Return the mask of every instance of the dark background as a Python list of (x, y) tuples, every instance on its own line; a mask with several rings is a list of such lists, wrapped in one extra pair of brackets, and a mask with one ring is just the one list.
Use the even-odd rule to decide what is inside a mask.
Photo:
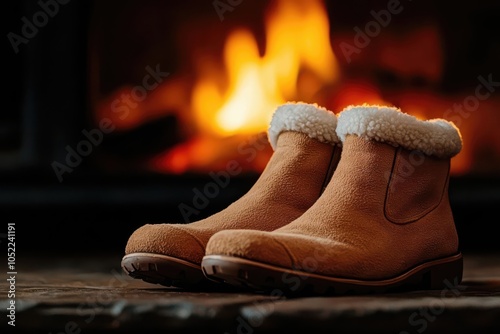
[[(4, 226), (0, 228), (0, 233), (5, 233), (8, 221), (17, 223), (17, 252), (33, 253), (46, 252), (70, 254), (95, 252), (122, 253), (128, 236), (138, 227), (147, 222), (184, 222), (177, 207), (181, 203), (191, 203), (193, 196), (192, 188), (203, 186), (209, 178), (204, 174), (168, 175), (131, 168), (111, 168), (105, 166), (110, 157), (135, 159), (145, 152), (157, 152), (173, 144), (168, 134), (175, 132), (175, 121), (164, 119), (145, 125), (127, 133), (109, 135), (61, 184), (50, 167), (54, 160), (64, 161), (67, 145), (73, 147), (82, 139), (80, 131), (96, 127), (92, 115), (92, 93), (90, 83), (96, 70), (94, 38), (96, 33), (105, 41), (121, 27), (130, 35), (130, 49), (117, 49), (113, 56), (101, 56), (109, 87), (113, 87), (113, 79), (138, 83), (143, 73), (132, 70), (162, 61), (172, 70), (184, 67), (187, 60), (177, 54), (175, 46), (175, 27), (188, 19), (203, 18), (215, 26), (224, 24), (227, 30), (242, 23), (251, 27), (259, 35), (263, 34), (262, 12), (267, 2), (244, 1), (221, 24), (210, 1), (141, 1), (139, 6), (158, 8), (159, 17), (153, 17), (138, 30), (113, 16), (124, 12), (132, 19), (131, 8), (137, 8), (139, 1), (107, 1), (98, 5), (93, 1), (73, 0), (59, 7), (59, 12), (15, 55), (8, 38), (4, 38), (4, 105), (0, 113), (0, 212)], [(445, 43), (445, 67), (442, 78), (436, 84), (421, 76), (408, 80), (388, 71), (369, 72), (382, 85), (429, 86), (443, 93), (475, 89), (478, 74), (492, 73), (494, 78), (500, 78), (500, 16), (497, 1), (478, 0), (461, 2), (413, 1), (411, 7), (392, 20), (390, 28), (396, 30), (431, 20), (439, 22)], [(450, 184), (450, 196), (463, 251), (498, 250), (500, 245), (495, 229), (500, 198), (499, 172), (490, 172), (452, 177)], [(352, 27), (368, 22), (370, 9), (386, 7), (387, 1), (327, 1), (333, 35), (338, 31), (352, 31)], [(199, 215), (200, 219), (220, 210), (246, 192), (259, 176), (255, 173), (244, 173), (233, 180)], [(40, 8), (36, 1), (7, 1), (2, 12), (6, 37), (9, 32), (20, 33), (23, 16), (32, 17)], [(113, 72), (114, 59), (123, 67), (130, 65), (131, 73)], [(94, 31), (108, 17), (113, 24), (103, 27), (108, 30)], [(343, 64), (346, 70), (359, 75), (356, 65)], [(137, 61), (148, 47), (152, 48), (143, 62)], [(212, 46), (218, 51), (222, 44), (223, 38)], [(119, 42), (109, 39), (109, 45), (119, 47)], [(172, 34), (160, 35), (157, 27)], [(338, 52), (338, 44), (333, 40), (334, 51)]]

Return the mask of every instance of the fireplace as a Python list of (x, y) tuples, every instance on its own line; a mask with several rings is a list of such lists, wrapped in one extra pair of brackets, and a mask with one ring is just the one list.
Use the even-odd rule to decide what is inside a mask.
[[(40, 234), (82, 250), (90, 237), (101, 247), (121, 247), (129, 232), (146, 222), (188, 222), (178, 209), (179, 203), (191, 203), (195, 190), (233, 162), (239, 167), (229, 183), (199, 214), (188, 219), (193, 221), (221, 209), (249, 189), (273, 153), (266, 139), (265, 131), (274, 107), (288, 100), (315, 102), (337, 112), (349, 104), (380, 103), (393, 105), (421, 119), (444, 118), (455, 122), (463, 134), (464, 150), (452, 160), (450, 194), (464, 247), (492, 247), (498, 243), (479, 226), (487, 229), (487, 216), (500, 201), (500, 137), (496, 131), (500, 120), (500, 90), (498, 4), (484, 0), (455, 5), (451, 16), (447, 4), (428, 1), (364, 1), (360, 3), (313, 0), (235, 1), (59, 1), (21, 1), (10, 5), (9, 31), (23, 39), (9, 39), (13, 48), (8, 72), (11, 76), (9, 108), (2, 115), (0, 173), (4, 186), (0, 204), (9, 217), (29, 222), (35, 217), (52, 217), (51, 225), (34, 227)], [(45, 242), (33, 236), (31, 243), (34, 249)], [(30, 24), (38, 31), (29, 38), (25, 36)], [(75, 224), (82, 231), (78, 237), (70, 232)]]
[[(90, 50), (92, 113), (95, 123), (107, 117), (116, 125), (115, 138), (159, 123), (158, 139), (136, 144), (138, 154), (152, 153), (149, 158), (140, 162), (141, 168), (168, 174), (203, 173), (219, 169), (230, 159), (239, 159), (245, 170), (260, 172), (271, 152), (268, 148), (259, 154), (259, 159), (249, 162), (236, 148), (251, 137), (265, 130), (272, 112), (278, 104), (291, 100), (315, 102), (337, 111), (350, 104), (369, 103), (385, 103), (398, 106), (407, 112), (422, 118), (444, 118), (454, 121), (464, 134), (464, 149), (452, 162), (452, 175), (498, 173), (500, 160), (500, 137), (494, 135), (500, 101), (494, 94), (498, 84), (494, 75), (499, 66), (490, 61), (489, 67), (485, 63), (489, 55), (474, 54), (473, 48), (486, 49), (494, 47), (494, 29), (480, 19), (487, 19), (489, 7), (484, 3), (471, 4), (463, 37), (451, 28), (458, 26), (458, 18), (448, 18), (443, 8), (430, 2), (420, 4), (378, 1), (357, 6), (355, 10), (337, 1), (282, 1), (253, 3), (216, 1), (179, 4), (125, 2), (117, 12), (115, 4), (95, 4)], [(120, 152), (125, 147), (127, 162), (130, 157), (130, 143), (107, 140), (109, 152)], [(154, 89), (146, 89), (142, 84), (153, 68), (166, 78), (148, 84)], [(476, 45), (480, 37), (487, 45)]]

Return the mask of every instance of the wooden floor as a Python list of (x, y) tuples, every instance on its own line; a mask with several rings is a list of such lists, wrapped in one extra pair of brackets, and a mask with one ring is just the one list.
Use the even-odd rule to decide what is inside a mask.
[(175, 333), (275, 333), (279, 332), (336, 333), (500, 333), (500, 254), (464, 254), (464, 279), (461, 285), (439, 291), (424, 291), (362, 296), (279, 298), (239, 291), (186, 291), (166, 288), (131, 279), (121, 272), (119, 255), (79, 256), (45, 255), (27, 256), (17, 259), (17, 271), (15, 287), (15, 328), (8, 324), (9, 290), (10, 285), (3, 280), (0, 290), (0, 333)]

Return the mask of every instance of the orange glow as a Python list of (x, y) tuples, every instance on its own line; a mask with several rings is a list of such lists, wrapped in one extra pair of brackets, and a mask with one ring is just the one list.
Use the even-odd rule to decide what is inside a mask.
[[(237, 134), (251, 134), (266, 130), (273, 112), (277, 106), (287, 101), (296, 99), (299, 94), (297, 84), (301, 70), (307, 69), (325, 84), (331, 83), (338, 77), (337, 62), (330, 45), (329, 24), (325, 9), (321, 1), (315, 0), (280, 0), (270, 9), (266, 21), (266, 42), (264, 55), (260, 56), (256, 39), (250, 31), (242, 29), (231, 32), (226, 42), (224, 52), (224, 61), (228, 86), (225, 90), (220, 89), (216, 76), (201, 76), (195, 84), (192, 97), (192, 104), (198, 127), (206, 133), (222, 136)], [(314, 82), (309, 87), (314, 87)], [(209, 73), (208, 70), (201, 73)], [(318, 89), (322, 86), (316, 85)]]
[(339, 111), (350, 105), (365, 104), (363, 103), (374, 105), (393, 105), (382, 98), (379, 90), (373, 85), (367, 82), (358, 81), (356, 82), (347, 82), (340, 87), (336, 94), (332, 94), (330, 105), (333, 110)]
[[(158, 154), (146, 163), (147, 168), (166, 173), (181, 174), (186, 172), (205, 173), (225, 168), (228, 161), (237, 161), (244, 171), (262, 172), (273, 151), (265, 139), (252, 150), (257, 153), (250, 159), (242, 153), (240, 146), (256, 136), (265, 135), (272, 114), (278, 105), (288, 101), (300, 101), (319, 104), (337, 113), (348, 105), (371, 104), (394, 106), (422, 120), (437, 118), (456, 120), (464, 141), (462, 151), (451, 160), (451, 174), (460, 175), (481, 171), (491, 172), (490, 156), (500, 162), (500, 137), (496, 135), (497, 119), (496, 112), (500, 103), (499, 97), (482, 101), (476, 110), (462, 114), (449, 111), (474, 93), (474, 89), (452, 93), (440, 91), (440, 84), (445, 72), (445, 53), (438, 25), (430, 23), (401, 32), (387, 29), (359, 54), (354, 63), (346, 65), (334, 55), (331, 43), (332, 37), (342, 36), (342, 31), (330, 33), (330, 24), (323, 0), (274, 0), (265, 12), (265, 33), (260, 37), (246, 27), (233, 28), (222, 40), (222, 55), (208, 51), (198, 52), (197, 44), (189, 41), (185, 42), (183, 54), (192, 52), (193, 59), (176, 71), (141, 101), (123, 99), (134, 95), (134, 86), (124, 86), (96, 102), (95, 119), (109, 118), (118, 131), (125, 131), (172, 113), (182, 142)], [(352, 35), (339, 39), (352, 43)], [(217, 41), (219, 34), (208, 42)]]
[(224, 138), (219, 138), (202, 135), (194, 137), (159, 155), (150, 161), (151, 168), (175, 174), (181, 174), (187, 171), (193, 171), (205, 173), (226, 169), (229, 162), (235, 164), (245, 171), (260, 171), (264, 169), (272, 153), (272, 149), (267, 143), (267, 135), (263, 132), (256, 135), (237, 135)]

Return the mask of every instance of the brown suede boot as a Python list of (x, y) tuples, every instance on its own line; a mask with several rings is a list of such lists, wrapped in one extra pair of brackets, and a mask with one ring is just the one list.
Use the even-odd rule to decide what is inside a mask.
[(261, 290), (272, 290), (284, 292), (305, 291), (323, 294), (327, 293), (376, 292), (420, 288), (440, 289), (449, 284), (459, 284), (462, 276), (462, 257), (458, 248), (458, 238), (448, 198), (448, 190), (450, 159), (461, 150), (461, 135), (454, 125), (444, 120), (421, 121), (394, 108), (365, 105), (347, 108), (339, 114), (337, 132), (343, 143), (342, 156), (329, 185), (315, 204), (299, 218), (287, 225), (272, 232), (235, 230), (219, 232), (210, 239), (202, 265), (206, 277), (236, 285), (245, 285)]
[(266, 231), (274, 230), (289, 223), (301, 215), (317, 200), (327, 184), (340, 158), (340, 141), (336, 134), (337, 119), (335, 114), (314, 104), (296, 103), (287, 103), (277, 108), (272, 118), (268, 133), (268, 137), (273, 148), (274, 152), (264, 171), (254, 185), (246, 194), (222, 211), (197, 222), (186, 224), (147, 224), (136, 230), (129, 238), (122, 263), (122, 268), (131, 276), (149, 282), (170, 286), (185, 287), (202, 286), (207, 283), (213, 283), (204, 276), (200, 266), (208, 240), (216, 232), (229, 229), (250, 229)]

